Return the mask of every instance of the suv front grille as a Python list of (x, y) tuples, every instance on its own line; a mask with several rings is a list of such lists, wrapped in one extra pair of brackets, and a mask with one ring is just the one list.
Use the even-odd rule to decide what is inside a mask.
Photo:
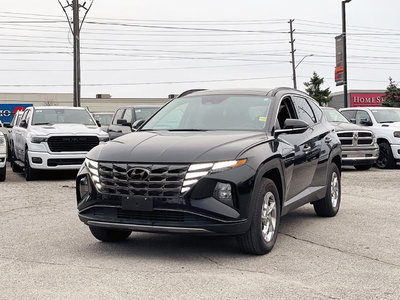
[(176, 197), (180, 195), (181, 190), (189, 165), (177, 164), (178, 165), (141, 164), (107, 163), (99, 163), (99, 172), (100, 182), (102, 186), (102, 191), (107, 194), (126, 195), (140, 195), (147, 196), (170, 197)]
[(87, 152), (99, 144), (99, 139), (95, 136), (51, 136), (47, 142), (49, 147), (52, 152)]
[(338, 132), (337, 134), (339, 138), (342, 145), (353, 146), (363, 146), (372, 145), (373, 143), (373, 137), (371, 132), (361, 132), (355, 131), (353, 132), (348, 131), (344, 132)]

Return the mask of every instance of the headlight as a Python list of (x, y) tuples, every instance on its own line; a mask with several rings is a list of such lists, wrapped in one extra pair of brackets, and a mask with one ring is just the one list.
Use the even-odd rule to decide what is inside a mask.
[(5, 139), (2, 135), (0, 138), (0, 145), (6, 144), (5, 143)]
[(98, 166), (98, 162), (91, 160), (86, 158), (84, 164), (85, 162), (85, 165), (89, 171), (90, 176), (94, 184), (98, 190), (101, 190), (101, 186), (99, 176)]
[(394, 137), (399, 138), (400, 138), (400, 131), (396, 131), (393, 133)]
[(108, 142), (110, 140), (109, 137), (110, 136), (103, 136), (105, 137), (100, 137), (99, 140), (101, 142)]
[(247, 162), (247, 159), (237, 160), (227, 161), (208, 163), (192, 164), (189, 168), (185, 178), (181, 192), (182, 193), (189, 191), (191, 187), (195, 184), (203, 177), (210, 173), (214, 173), (223, 171), (237, 167), (243, 165)]
[(38, 143), (38, 144), (43, 142), (47, 142), (47, 138), (45, 137), (36, 136), (32, 136), (31, 138), (31, 142), (34, 143)]

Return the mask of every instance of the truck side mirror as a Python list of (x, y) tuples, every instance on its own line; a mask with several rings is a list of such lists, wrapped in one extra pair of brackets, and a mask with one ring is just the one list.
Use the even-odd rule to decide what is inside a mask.
[(137, 120), (133, 123), (132, 128), (133, 131), (136, 131), (144, 124), (145, 120), (141, 119), (139, 120)]

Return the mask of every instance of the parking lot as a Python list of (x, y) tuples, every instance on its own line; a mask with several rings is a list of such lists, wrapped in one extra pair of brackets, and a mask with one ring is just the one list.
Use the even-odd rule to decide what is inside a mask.
[(22, 175), (13, 173), (9, 168), (6, 182), (1, 183), (0, 210), (1, 233), (0, 238), (0, 299), (41, 298), (172, 298), (257, 298), (338, 299), (342, 298), (357, 299), (400, 299), (400, 207), (399, 186), (400, 170), (384, 170), (356, 171), (350, 168), (343, 171), (342, 188), (342, 207), (337, 217), (328, 219), (316, 217), (311, 204), (296, 210), (283, 218), (277, 242), (272, 252), (264, 256), (247, 256), (239, 252), (234, 239), (227, 237), (202, 237), (179, 235), (133, 233), (127, 242), (116, 244), (105, 244), (94, 239), (86, 226), (78, 220), (75, 202), (74, 174), (47, 174), (37, 181), (26, 182)]

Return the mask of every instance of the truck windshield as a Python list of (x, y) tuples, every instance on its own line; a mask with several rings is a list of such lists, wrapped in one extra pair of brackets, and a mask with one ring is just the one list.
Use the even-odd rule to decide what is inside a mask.
[(262, 96), (246, 95), (207, 95), (203, 96), (191, 96), (176, 99), (171, 102), (154, 115), (141, 130), (164, 130), (183, 131), (232, 130), (252, 130), (260, 131), (264, 129), (271, 102), (270, 98)]
[(136, 121), (137, 120), (146, 120), (152, 116), (159, 108), (157, 107), (150, 107), (146, 108), (135, 108)]
[(349, 122), (341, 113), (334, 109), (323, 109), (323, 111), (329, 123), (330, 122), (336, 122), (349, 123)]
[(109, 125), (111, 123), (113, 116), (113, 114), (93, 114), (93, 117), (102, 125)]
[(85, 110), (81, 109), (61, 109), (56, 108), (52, 109), (35, 109), (33, 114), (32, 125), (60, 124), (75, 124), (92, 125), (96, 125), (89, 113)]
[(371, 110), (375, 118), (378, 123), (387, 123), (400, 122), (400, 108), (390, 108), (386, 109), (381, 109)]

